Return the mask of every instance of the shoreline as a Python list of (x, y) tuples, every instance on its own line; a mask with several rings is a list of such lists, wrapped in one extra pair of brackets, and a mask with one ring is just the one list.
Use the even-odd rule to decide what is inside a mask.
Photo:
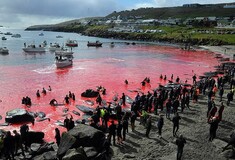
[(235, 61), (235, 45), (226, 45), (216, 46), (212, 46), (200, 45), (202, 46), (198, 46), (203, 49), (208, 50), (214, 53), (218, 53), (227, 57), (230, 58), (231, 61)]

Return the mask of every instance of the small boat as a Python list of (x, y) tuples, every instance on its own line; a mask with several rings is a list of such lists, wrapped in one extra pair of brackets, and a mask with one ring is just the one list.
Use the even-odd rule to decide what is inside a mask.
[(39, 36), (44, 36), (44, 34), (42, 33), (40, 33)]
[(12, 33), (11, 32), (8, 32), (4, 33), (4, 35), (12, 35)]
[(98, 41), (94, 42), (89, 42), (88, 40), (87, 46), (90, 47), (102, 47), (102, 43)]
[(71, 39), (67, 40), (66, 45), (66, 46), (73, 47), (77, 47), (78, 45), (77, 41), (75, 40), (69, 40)]
[(55, 58), (56, 67), (59, 68), (63, 68), (67, 67), (72, 66), (73, 62), (72, 59), (74, 58), (70, 56), (57, 55)]
[(57, 36), (55, 37), (57, 38), (62, 38), (64, 37), (59, 35)]
[(110, 45), (111, 49), (112, 48), (115, 46), (114, 42), (111, 42)]
[(70, 52), (69, 49), (65, 48), (61, 47), (63, 48), (60, 48), (60, 50), (56, 50), (55, 52), (55, 56), (62, 56), (73, 57), (73, 51), (71, 50)]
[(1, 47), (0, 50), (0, 54), (9, 54), (9, 50), (5, 47)]
[(33, 44), (29, 45), (26, 47), (26, 44), (24, 48), (22, 48), (24, 52), (45, 52), (46, 50), (46, 49), (43, 45), (39, 45), (38, 48), (36, 45)]
[(3, 40), (7, 40), (7, 38), (3, 36), (2, 39)]
[(55, 44), (50, 43), (50, 45), (48, 49), (50, 50), (48, 51), (54, 52), (58, 50), (61, 50), (61, 48), (59, 44), (57, 43), (53, 43)]
[(10, 37), (19, 38), (22, 36), (19, 34), (14, 34)]

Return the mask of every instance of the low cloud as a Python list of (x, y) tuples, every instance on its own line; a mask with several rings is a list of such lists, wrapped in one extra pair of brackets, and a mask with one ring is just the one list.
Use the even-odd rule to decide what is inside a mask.
[(3, 22), (10, 24), (11, 23), (23, 22), (23, 20), (27, 20), (26, 23), (42, 24), (47, 21), (48, 22), (52, 22), (61, 20), (66, 19), (75, 19), (85, 17), (105, 16), (114, 11), (120, 11), (120, 6), (116, 0), (65, 0), (27, 0), (8, 0), (6, 1), (0, 1), (0, 15), (1, 13), (0, 23)]

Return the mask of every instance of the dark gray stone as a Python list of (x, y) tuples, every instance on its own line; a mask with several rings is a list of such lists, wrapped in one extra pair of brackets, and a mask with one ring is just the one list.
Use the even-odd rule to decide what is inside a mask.
[(70, 129), (69, 134), (76, 138), (76, 142), (75, 147), (83, 146), (84, 147), (94, 147), (96, 148), (98, 152), (102, 150), (103, 150), (103, 146), (105, 138), (105, 134), (101, 131), (90, 126), (82, 124), (79, 124), (71, 130)]
[(57, 152), (57, 156), (59, 157), (63, 157), (64, 154), (71, 148), (72, 148), (72, 147), (75, 143), (76, 142), (76, 138), (69, 134), (69, 133), (66, 132), (62, 134), (61, 141)]
[(74, 149), (76, 148), (72, 149), (71, 149), (66, 152), (66, 155), (61, 159), (64, 160), (88, 160), (88, 159), (86, 155), (86, 154), (82, 148)]
[(90, 159), (94, 159), (98, 154), (98, 153), (94, 147), (84, 147), (84, 150), (89, 160)]

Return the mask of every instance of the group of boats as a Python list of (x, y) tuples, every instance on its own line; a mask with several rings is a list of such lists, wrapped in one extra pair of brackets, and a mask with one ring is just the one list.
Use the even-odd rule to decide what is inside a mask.
[[(62, 68), (70, 66), (72, 66), (73, 62), (73, 54), (72, 47), (70, 47), (70, 49), (67, 47), (60, 46), (58, 43), (50, 43), (48, 49), (50, 52), (54, 52), (55, 56), (55, 63), (57, 68)], [(24, 44), (24, 48), (22, 48), (24, 52), (36, 53), (45, 52), (46, 52), (46, 42), (44, 41), (43, 43), (37, 46), (34, 44), (26, 45), (26, 43)]]
[[(57, 68), (62, 68), (70, 66), (72, 66), (73, 62), (73, 53), (72, 48), (78, 46), (78, 42), (75, 40), (70, 40), (70, 39), (66, 41), (65, 46), (60, 46), (60, 44), (58, 43), (49, 43), (51, 44), (47, 47), (47, 42), (45, 41), (42, 43), (38, 45), (35, 45), (34, 43), (27, 45), (24, 42), (24, 46), (22, 49), (24, 52), (29, 53), (39, 53), (46, 52), (47, 48), (50, 52), (54, 52), (55, 56), (55, 63)], [(90, 47), (102, 47), (102, 43), (98, 41), (94, 42), (89, 42), (88, 40), (87, 46)], [(1, 47), (0, 49), (0, 53), (3, 54), (8, 54), (9, 52), (9, 50), (5, 47)], [(13, 34), (11, 35), (17, 38), (22, 36), (19, 34)], [(40, 34), (40, 36), (43, 36), (43, 34)], [(57, 38), (62, 38), (58, 36)], [(4, 39), (3, 36), (2, 39)]]

